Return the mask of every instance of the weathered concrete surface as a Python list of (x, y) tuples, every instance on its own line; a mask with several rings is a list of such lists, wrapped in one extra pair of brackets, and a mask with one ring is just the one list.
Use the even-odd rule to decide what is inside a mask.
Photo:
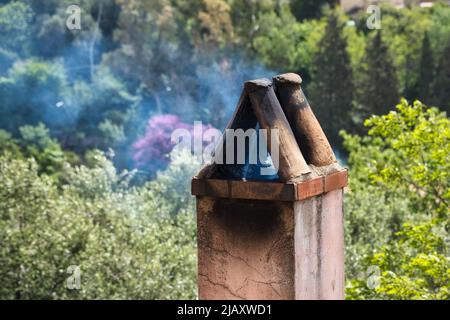
[(282, 202), (226, 199), (220, 199), (208, 197), (197, 197), (198, 239), (198, 287), (200, 299), (295, 299), (294, 280), (294, 219), (292, 202)]
[(342, 203), (343, 191), (339, 189), (307, 200), (295, 202), (295, 292), (295, 298), (300, 300), (309, 299), (344, 299), (344, 245), (343, 212)]
[(344, 299), (344, 248), (343, 229), (342, 188), (325, 194), (300, 201), (273, 201), (228, 199), (197, 196), (198, 242), (198, 283), (200, 299)]

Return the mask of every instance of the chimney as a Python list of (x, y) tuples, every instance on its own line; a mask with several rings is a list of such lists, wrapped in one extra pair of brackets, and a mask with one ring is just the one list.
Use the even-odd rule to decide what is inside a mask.
[[(265, 129), (269, 132), (267, 143), (271, 152), (271, 130), (277, 129), (279, 141), (278, 157), (279, 161), (277, 176), (266, 179), (245, 177), (245, 171), (249, 164), (210, 164), (204, 167), (192, 181), (192, 193), (197, 198), (198, 255), (198, 291), (200, 299), (344, 299), (343, 189), (347, 184), (347, 170), (339, 166), (329, 143), (312, 111), (301, 88), (301, 78), (295, 74), (283, 74), (273, 78), (273, 83), (265, 78), (246, 82), (240, 100), (227, 129)], [(228, 134), (224, 133), (223, 140), (216, 150), (216, 156), (226, 160)], [(246, 143), (246, 161), (252, 149), (250, 143)]]

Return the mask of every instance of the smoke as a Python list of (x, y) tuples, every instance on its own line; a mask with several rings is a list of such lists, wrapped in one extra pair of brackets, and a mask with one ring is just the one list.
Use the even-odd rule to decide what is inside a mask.
[[(156, 70), (141, 70), (157, 78), (164, 78), (163, 85), (156, 90), (142, 85), (140, 77), (134, 74), (123, 75), (122, 70), (105, 57), (111, 56), (118, 50), (123, 50), (118, 43), (114, 43), (112, 35), (104, 36), (98, 30), (92, 17), (84, 17), (81, 30), (67, 30), (65, 24), (67, 16), (64, 4), (52, 13), (35, 15), (31, 22), (28, 17), (24, 17), (22, 23), (27, 22), (30, 29), (20, 51), (22, 55), (12, 55), (5, 44), (0, 44), (0, 69), (3, 75), (0, 79), (0, 128), (18, 134), (20, 126), (44, 123), (59, 140), (64, 147), (81, 153), (91, 148), (114, 149), (116, 154), (116, 163), (119, 168), (131, 168), (135, 166), (132, 145), (144, 136), (147, 123), (152, 116), (160, 114), (173, 114), (180, 117), (181, 121), (188, 124), (199, 120), (223, 131), (235, 108), (245, 81), (250, 79), (273, 76), (276, 72), (265, 68), (259, 62), (249, 60), (238, 51), (218, 52), (209, 52), (206, 59), (194, 52), (190, 60), (181, 65), (179, 58), (182, 53), (173, 52), (173, 46), (167, 45), (162, 47), (164, 57), (170, 69), (162, 75)], [(188, 44), (179, 44), (176, 50), (184, 50)], [(123, 63), (132, 65), (137, 61), (129, 60)], [(10, 41), (15, 41), (11, 35)]]
[[(137, 138), (152, 135), (151, 129), (144, 134), (143, 126), (147, 124), (147, 118), (164, 114), (172, 114), (178, 116), (182, 122), (191, 126), (197, 121), (201, 121), (206, 125), (220, 130), (224, 130), (236, 107), (242, 90), (244, 81), (256, 78), (274, 76), (275, 72), (265, 69), (262, 65), (250, 62), (236, 54), (230, 54), (229, 56), (221, 57), (207, 65), (201, 64), (194, 66), (194, 71), (189, 76), (184, 85), (168, 81), (162, 90), (154, 92), (152, 96), (143, 98), (138, 105), (138, 116), (131, 127), (131, 132), (127, 134)], [(157, 135), (159, 129), (155, 128), (153, 133)], [(158, 96), (158, 101), (153, 97)], [(135, 152), (132, 148), (129, 152)]]

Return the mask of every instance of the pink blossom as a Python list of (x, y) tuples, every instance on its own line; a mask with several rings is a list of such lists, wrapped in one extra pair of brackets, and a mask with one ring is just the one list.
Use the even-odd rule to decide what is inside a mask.
[[(171, 135), (175, 129), (185, 129), (191, 132), (191, 137), (194, 139), (194, 126), (182, 122), (178, 116), (170, 114), (164, 114), (155, 116), (149, 119), (145, 135), (134, 143), (133, 146), (134, 153), (133, 158), (136, 164), (139, 168), (143, 168), (153, 172), (159, 169), (166, 167), (169, 162), (169, 154), (175, 145), (171, 142)], [(199, 137), (203, 140), (203, 132), (211, 128), (211, 125), (204, 125), (202, 132), (202, 137)]]

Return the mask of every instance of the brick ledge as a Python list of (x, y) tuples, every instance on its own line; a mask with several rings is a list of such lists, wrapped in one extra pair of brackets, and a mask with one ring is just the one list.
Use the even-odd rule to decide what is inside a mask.
[(199, 196), (206, 196), (222, 198), (263, 200), (280, 201), (296, 201), (303, 200), (335, 190), (345, 188), (348, 183), (348, 169), (343, 170), (309, 180), (300, 182), (289, 182), (285, 183), (281, 182), (253, 181), (232, 180), (210, 179), (200, 179), (195, 176), (192, 180), (192, 195)]

